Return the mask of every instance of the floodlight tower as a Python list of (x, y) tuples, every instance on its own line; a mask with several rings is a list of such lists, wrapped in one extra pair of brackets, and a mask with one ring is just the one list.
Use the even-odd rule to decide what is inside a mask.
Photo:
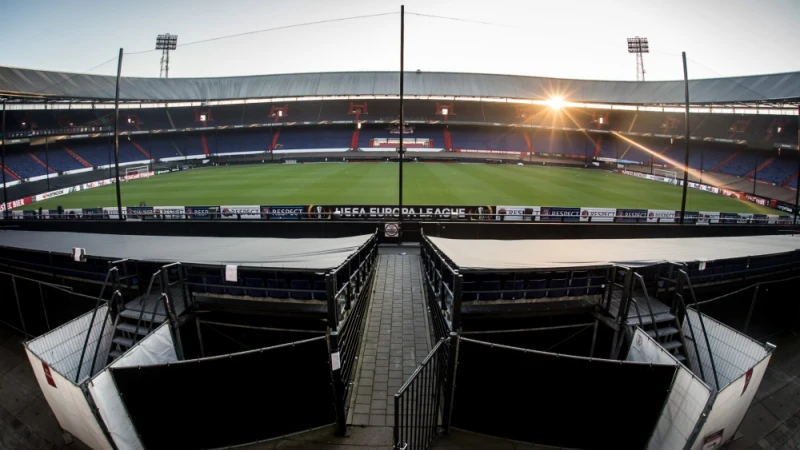
[(637, 72), (637, 81), (645, 81), (645, 71), (643, 63), (643, 53), (649, 53), (649, 47), (648, 38), (644, 37), (640, 37), (627, 38), (628, 52), (636, 54)]
[(156, 46), (156, 50), (162, 50), (161, 64), (160, 69), (160, 77), (168, 78), (169, 66), (169, 50), (176, 50), (178, 36), (169, 34), (165, 34), (157, 35)]

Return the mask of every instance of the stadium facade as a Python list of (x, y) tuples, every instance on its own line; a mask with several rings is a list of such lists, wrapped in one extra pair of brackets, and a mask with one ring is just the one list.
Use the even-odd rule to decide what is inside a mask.
[[(546, 207), (485, 205), (452, 209), (428, 207), (415, 216), (418, 246), (410, 255), (412, 270), (394, 277), (419, 277), (427, 316), (423, 324), (397, 324), (400, 353), (417, 342), (434, 342), (390, 399), (370, 404), (392, 420), (394, 449), (425, 448), (453, 427), (509, 439), (568, 448), (715, 448), (733, 438), (765, 374), (774, 348), (764, 341), (776, 319), (794, 317), (793, 280), (800, 269), (800, 242), (773, 225), (789, 226), (792, 217), (716, 216), (713, 227), (679, 227), (666, 212)], [(383, 343), (367, 317), (390, 260), (378, 244), (398, 242), (394, 206), (228, 206), (202, 206), (154, 207), (126, 205), (124, 221), (88, 221), (96, 217), (122, 219), (113, 208), (12, 215), (14, 228), (0, 232), (0, 279), (2, 319), (29, 337), (25, 348), (40, 386), (61, 427), (96, 449), (223, 447), (256, 442), (331, 424), (344, 435), (358, 406), (358, 387), (375, 381), (392, 359), (366, 354)], [(210, 79), (123, 79), (119, 159), (131, 179), (201, 164), (269, 164), (337, 158), (349, 162), (413, 158), (436, 161), (566, 165), (676, 183), (689, 138), (693, 187), (768, 205), (795, 216), (798, 171), (797, 104), (800, 99), (800, 73), (692, 81), (691, 137), (684, 134), (682, 83), (561, 80), (514, 76), (407, 72), (405, 120), (396, 117), (399, 73), (298, 74)], [(12, 179), (3, 189), (15, 211), (77, 185), (84, 189), (112, 183), (110, 111), (114, 80), (110, 77), (0, 68), (0, 93), (5, 100), (4, 175)], [(541, 239), (537, 229), (560, 230), (574, 238), (609, 232), (619, 239)], [(219, 238), (223, 227), (240, 236), (268, 231), (270, 238)], [(398, 136), (406, 137), (408, 154), (397, 155)], [(299, 229), (311, 230), (307, 239), (284, 239)], [(255, 414), (241, 402), (252, 402), (268, 412)], [(413, 302), (392, 290), (398, 306)], [(487, 231), (506, 240), (478, 240)], [(708, 176), (728, 181), (722, 187), (709, 184)], [(189, 432), (163, 433), (166, 424)], [(218, 332), (236, 330), (237, 340)]]

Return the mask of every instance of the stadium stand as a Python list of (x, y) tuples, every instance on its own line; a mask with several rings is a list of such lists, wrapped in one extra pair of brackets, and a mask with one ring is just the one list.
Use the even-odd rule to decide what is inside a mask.
[(218, 132), (210, 140), (214, 148), (213, 153), (226, 153), (252, 151), (264, 151), (269, 150), (273, 136), (272, 130), (263, 131), (259, 130), (257, 131), (227, 132)]
[(335, 128), (317, 132), (311, 132), (307, 129), (301, 128), (285, 128), (280, 131), (278, 142), (282, 149), (329, 149), (350, 148), (352, 133), (352, 129)]

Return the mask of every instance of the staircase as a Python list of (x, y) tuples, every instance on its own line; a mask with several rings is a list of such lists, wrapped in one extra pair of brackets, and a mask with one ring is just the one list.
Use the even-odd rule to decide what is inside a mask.
[(594, 155), (594, 159), (600, 156), (600, 154), (602, 147), (602, 136), (598, 136), (595, 141)]
[(0, 168), (2, 168), (6, 174), (13, 178), (15, 180), (19, 180), (22, 178), (21, 177), (17, 175), (14, 171), (7, 167), (2, 164), (0, 164)]
[(87, 167), (93, 167), (92, 165), (82, 158), (76, 153), (67, 147), (63, 147), (66, 152), (84, 166)]
[(800, 177), (800, 172), (795, 172), (793, 175), (786, 180), (781, 183), (782, 188), (783, 187), (785, 187), (789, 186), (792, 181), (798, 178), (799, 175)]
[(529, 154), (531, 154), (534, 152), (534, 148), (532, 142), (528, 133), (523, 131), (523, 137), (525, 141), (527, 149)]
[[(185, 269), (177, 263), (163, 267), (152, 276), (147, 292), (122, 306), (115, 322), (111, 348), (108, 355), (107, 365), (121, 356), (141, 339), (166, 321), (170, 320), (170, 326), (177, 328), (179, 317), (187, 311), (188, 291), (186, 287)], [(175, 336), (176, 352), (182, 354), (179, 336)], [(170, 283), (170, 275), (176, 277), (176, 281)], [(154, 291), (154, 285), (157, 280), (159, 286)]]
[(202, 134), (201, 137), (202, 148), (205, 155), (209, 155), (211, 154), (209, 150), (207, 138), (205, 134)]
[(728, 157), (724, 160), (712, 168), (711, 171), (718, 172), (723, 167), (730, 162), (737, 156), (739, 155), (739, 152), (735, 152)]
[(777, 158), (773, 157), (768, 159), (761, 164), (755, 169), (747, 174), (746, 174), (745, 178), (751, 178), (756, 177), (757, 173), (764, 169), (776, 159)]
[(657, 292), (656, 286), (648, 287), (643, 276), (633, 269), (622, 266), (616, 266), (615, 273), (617, 278), (614, 282), (614, 286), (620, 289), (611, 289), (608, 313), (619, 323), (629, 330), (639, 327), (671, 354), (680, 362), (687, 365), (686, 343), (679, 319), (668, 305), (651, 296), (648, 291)]
[(185, 156), (178, 146), (174, 141), (170, 140), (171, 145), (172, 144), (176, 151), (178, 155), (183, 156)]
[(357, 127), (353, 132), (351, 140), (350, 149), (353, 150), (357, 150), (359, 146), (359, 139), (360, 131)]
[(451, 134), (448, 128), (445, 128), (443, 132), (445, 151), (452, 151), (453, 149), (452, 139)]
[(170, 124), (172, 129), (174, 129), (176, 128), (173, 120), (170, 114), (169, 115), (169, 110), (165, 108), (165, 112)]
[(147, 159), (152, 159), (150, 153), (145, 150), (141, 145), (134, 141), (131, 141), (131, 142), (143, 155), (147, 157)]
[(271, 152), (275, 149), (278, 144), (278, 141), (280, 133), (280, 129), (276, 129), (273, 135), (273, 136), (269, 150)]
[(34, 154), (29, 152), (28, 155), (32, 158), (39, 164), (47, 170), (48, 172), (57, 173), (57, 171), (56, 171), (49, 166), (43, 161), (35, 155)]

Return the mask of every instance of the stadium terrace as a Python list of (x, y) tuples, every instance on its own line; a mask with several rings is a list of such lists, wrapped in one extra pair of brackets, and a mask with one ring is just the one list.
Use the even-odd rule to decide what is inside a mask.
[(751, 432), (743, 423), (777, 351), (773, 337), (797, 328), (796, 280), (800, 273), (798, 213), (800, 72), (690, 81), (690, 105), (686, 105), (683, 81), (592, 81), (486, 74), (423, 72), (339, 72), (215, 78), (121, 78), (118, 109), (114, 109), (115, 77), (0, 67), (0, 97), (3, 107), (3, 197), (0, 210), (0, 323), (21, 335), (37, 382), (61, 429), (94, 449), (217, 448), (293, 438), (319, 442), (378, 442), (394, 449), (426, 449), (465, 430), (493, 443), (523, 442), (562, 448), (711, 449)]

